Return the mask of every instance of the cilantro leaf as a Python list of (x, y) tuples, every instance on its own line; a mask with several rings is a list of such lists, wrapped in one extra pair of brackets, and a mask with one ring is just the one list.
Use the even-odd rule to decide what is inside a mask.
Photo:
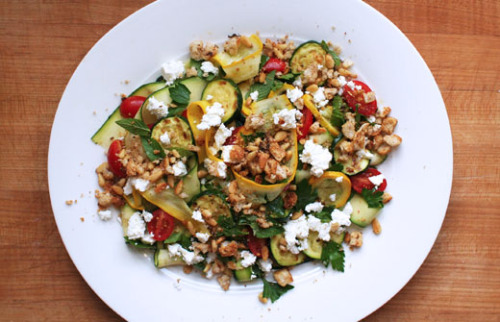
[(343, 113), (342, 110), (343, 101), (342, 97), (337, 95), (333, 99), (332, 103), (333, 107), (333, 110), (330, 122), (333, 125), (340, 128), (345, 122), (345, 118)]
[(307, 204), (311, 203), (315, 201), (316, 201), (317, 195), (317, 191), (313, 189), (311, 185), (309, 185), (308, 180), (301, 180), (297, 185), (297, 189), (296, 191), (298, 199), (296, 204), (294, 208), (297, 210), (303, 210)]
[(164, 151), (162, 147), (155, 139), (151, 138), (141, 137), (141, 141), (146, 154), (151, 161), (153, 161), (164, 158), (166, 156)]
[(265, 55), (261, 55), (261, 58), (259, 68), (259, 72), (262, 68), (267, 62), (270, 58), (269, 57)]
[(125, 119), (124, 119), (116, 121), (117, 124), (132, 134), (134, 134), (143, 137), (148, 137), (150, 134), (150, 130), (146, 124), (142, 121), (137, 119), (129, 118)]
[(341, 60), (335, 51), (331, 50), (326, 42), (323, 40), (321, 43), (322, 48), (329, 54), (330, 54), (333, 59), (335, 63), (335, 66), (340, 66), (341, 62)]
[(372, 190), (364, 188), (361, 193), (362, 196), (367, 203), (370, 209), (371, 208), (383, 208), (384, 205), (382, 200), (383, 192), (381, 191), (376, 191), (376, 187), (375, 186)]
[(179, 82), (176, 82), (174, 86), (169, 89), (169, 92), (171, 97), (173, 101), (179, 104), (188, 104), (190, 100), (190, 95), (191, 93), (189, 89), (183, 84)]
[(341, 245), (331, 241), (324, 244), (321, 255), (321, 260), (326, 268), (331, 264), (333, 269), (344, 273), (344, 260), (345, 254)]
[(259, 94), (257, 100), (258, 101), (262, 100), (268, 97), (269, 94), (273, 87), (275, 75), (276, 71), (274, 70), (267, 75), (264, 83), (254, 83), (250, 88), (247, 94), (248, 95), (254, 91), (258, 91)]
[(262, 280), (264, 285), (263, 292), (263, 297), (266, 298), (270, 299), (273, 303), (277, 300), (284, 294), (290, 290), (294, 288), (294, 286), (290, 285), (285, 285), (287, 286), (283, 287), (276, 283), (269, 282), (263, 278)]
[(232, 218), (233, 217), (223, 216), (219, 216), (217, 222), (220, 228), (222, 228), (222, 232), (219, 234), (228, 237), (233, 237), (247, 235), (248, 233), (249, 232), (244, 231), (241, 226), (237, 225)]

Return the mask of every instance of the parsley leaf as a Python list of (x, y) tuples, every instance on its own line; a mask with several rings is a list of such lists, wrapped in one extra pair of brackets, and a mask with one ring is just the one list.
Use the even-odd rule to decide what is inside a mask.
[(383, 192), (381, 191), (376, 191), (376, 187), (375, 186), (372, 190), (364, 188), (361, 193), (362, 196), (367, 203), (369, 208), (383, 208), (384, 205), (382, 200)]
[(326, 268), (331, 264), (333, 269), (344, 273), (344, 260), (345, 254), (341, 245), (331, 241), (324, 244), (321, 255), (321, 260)]
[(269, 57), (265, 55), (261, 55), (261, 58), (259, 68), (259, 72), (262, 68), (267, 62), (270, 58)]
[(263, 292), (263, 297), (266, 298), (270, 299), (273, 303), (277, 300), (284, 294), (290, 290), (294, 288), (294, 286), (290, 285), (285, 285), (287, 286), (283, 287), (276, 283), (269, 282), (265, 279), (263, 278), (262, 280), (264, 285)]
[(251, 227), (255, 237), (260, 238), (269, 238), (276, 235), (283, 233), (284, 229), (280, 223), (270, 220), (269, 221), (273, 222), (273, 226), (266, 228), (261, 228), (256, 221), (258, 217), (254, 216), (242, 216), (239, 221), (239, 225), (248, 225)]
[(288, 214), (286, 211), (285, 212), (283, 199), (280, 197), (278, 197), (274, 199), (274, 200), (267, 203), (266, 206), (269, 213), (270, 217), (275, 218), (283, 218), (288, 216)]
[(190, 96), (191, 92), (190, 91), (185, 85), (179, 82), (176, 82), (173, 87), (170, 88), (169, 91), (171, 97), (174, 102), (180, 104), (188, 104), (190, 100)]
[(317, 197), (317, 191), (313, 189), (311, 185), (309, 185), (308, 180), (303, 180), (297, 184), (297, 189), (296, 191), (298, 199), (296, 204), (295, 207), (296, 210), (301, 210), (305, 209), (305, 206), (310, 203), (315, 202)]
[(151, 161), (155, 161), (155, 160), (163, 158), (166, 156), (164, 151), (161, 145), (155, 139), (151, 138), (141, 137), (141, 141), (146, 154)]
[(332, 125), (339, 128), (345, 123), (345, 119), (344, 115), (342, 111), (343, 100), (342, 97), (338, 95), (334, 97), (332, 102), (333, 108), (332, 116), (330, 121)]
[(224, 216), (220, 215), (217, 221), (217, 222), (220, 228), (222, 228), (222, 232), (219, 234), (228, 237), (233, 237), (246, 235), (249, 233), (245, 231), (240, 226), (236, 224), (232, 218), (233, 217)]
[(321, 210), (323, 211), (313, 213), (311, 214), (321, 220), (322, 223), (326, 223), (331, 221), (332, 220), (331, 213), (333, 212), (334, 208), (332, 207), (325, 207)]
[(264, 83), (254, 83), (250, 88), (247, 94), (248, 95), (254, 91), (258, 91), (259, 94), (257, 100), (258, 101), (262, 100), (268, 97), (269, 94), (273, 87), (275, 75), (276, 71), (274, 70), (267, 75)]
[(330, 54), (333, 59), (335, 63), (335, 66), (340, 66), (341, 62), (341, 60), (338, 55), (337, 55), (335, 51), (331, 50), (326, 42), (323, 40), (321, 43), (322, 48), (329, 54)]
[(143, 137), (148, 137), (150, 134), (150, 130), (146, 124), (142, 121), (137, 119), (129, 118), (125, 119), (124, 119), (116, 121), (117, 124), (132, 134), (134, 134)]

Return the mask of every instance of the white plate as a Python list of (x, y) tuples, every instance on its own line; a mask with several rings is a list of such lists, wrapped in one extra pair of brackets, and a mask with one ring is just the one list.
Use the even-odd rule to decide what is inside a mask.
[[(222, 320), (277, 320), (290, 317), (294, 320), (355, 320), (363, 318), (381, 306), (399, 291), (417, 271), (432, 247), (445, 215), (451, 187), (452, 171), (452, 142), (446, 110), (436, 83), (422, 58), (404, 35), (382, 15), (361, 1), (316, 1), (301, 2), (256, 0), (232, 2), (213, 1), (163, 1), (154, 3), (133, 14), (114, 28), (99, 41), (82, 61), (70, 81), (61, 100), (52, 129), (48, 164), (51, 201), (57, 224), (64, 243), (74, 263), (91, 288), (117, 313), (128, 320), (192, 320), (197, 319)], [(232, 33), (249, 34), (259, 30), (262, 37), (289, 34), (298, 39), (330, 40), (344, 48), (342, 58), (351, 58), (355, 63), (355, 69), (399, 119), (397, 133), (403, 137), (403, 144), (381, 167), (389, 182), (388, 189), (395, 199), (383, 209), (380, 218), (384, 233), (375, 237), (369, 228), (365, 229), (363, 248), (353, 252), (347, 251), (346, 273), (340, 273), (312, 264), (304, 265), (293, 270), (295, 289), (272, 305), (263, 305), (256, 299), (262, 285), (254, 284), (245, 287), (234, 284), (228, 292), (221, 291), (216, 281), (208, 281), (195, 274), (185, 275), (179, 270), (156, 270), (149, 255), (129, 248), (123, 242), (120, 225), (115, 221), (103, 222), (96, 217), (96, 201), (92, 193), (98, 188), (94, 168), (105, 160), (104, 151), (89, 140), (119, 101), (118, 93), (128, 93), (157, 74), (161, 64), (170, 59), (186, 55), (190, 41), (198, 39), (220, 41)], [(70, 207), (64, 203), (70, 199), (78, 199), (78, 203)]]

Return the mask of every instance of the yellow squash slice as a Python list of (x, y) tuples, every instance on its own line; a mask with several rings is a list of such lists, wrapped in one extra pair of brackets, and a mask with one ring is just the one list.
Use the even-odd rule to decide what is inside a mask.
[(310, 110), (315, 118), (319, 121), (321, 125), (325, 128), (334, 136), (338, 136), (340, 132), (337, 128), (332, 125), (326, 118), (322, 116), (314, 103), (313, 98), (309, 95), (307, 94), (303, 96), (304, 103), (306, 107)]
[[(349, 198), (351, 193), (351, 181), (346, 175), (341, 172), (327, 171), (319, 178), (314, 176), (309, 179), (309, 183), (313, 188), (317, 190), (318, 196), (323, 203), (327, 206), (333, 206), (337, 208), (340, 208), (344, 206)], [(332, 194), (335, 194), (335, 199), (331, 198)]]

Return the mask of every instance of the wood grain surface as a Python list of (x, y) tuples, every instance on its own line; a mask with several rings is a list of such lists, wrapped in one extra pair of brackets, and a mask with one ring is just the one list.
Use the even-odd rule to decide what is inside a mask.
[[(59, 100), (71, 75), (88, 50), (114, 25), (151, 1), (125, 0), (93, 1), (60, 0), (12, 1), (0, 0), (0, 135), (0, 238), (0, 321), (69, 320), (117, 321), (121, 319), (96, 296), (81, 277), (65, 250), (55, 224), (50, 204), (47, 182), (47, 155), (50, 131)], [(420, 320), (499, 321), (500, 317), (500, 91), (500, 0), (471, 1), (455, 0), (372, 0), (367, 2), (385, 15), (405, 33), (423, 56), (435, 76), (446, 104), (453, 136), (454, 172), (452, 195), (444, 224), (434, 247), (421, 268), (409, 283), (389, 302), (365, 320), (369, 321)]]

